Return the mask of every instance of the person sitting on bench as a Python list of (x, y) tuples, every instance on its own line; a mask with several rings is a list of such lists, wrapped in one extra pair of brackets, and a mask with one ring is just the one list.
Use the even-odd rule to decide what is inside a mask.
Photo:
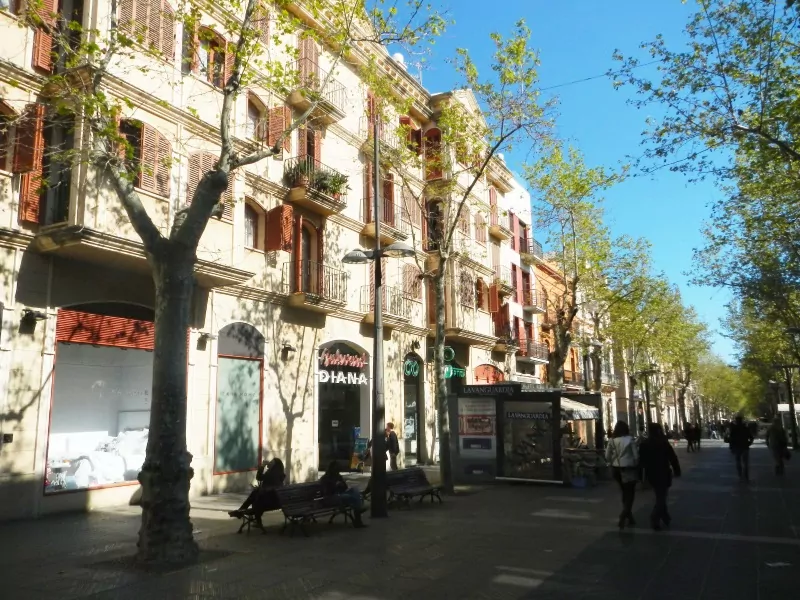
[(341, 475), (336, 461), (332, 461), (325, 473), (320, 480), (322, 484), (324, 497), (327, 499), (336, 499), (336, 501), (352, 508), (354, 527), (361, 528), (366, 526), (363, 522), (361, 515), (366, 510), (363, 506), (363, 500), (360, 492), (355, 488), (349, 487)]
[(264, 461), (258, 470), (256, 476), (259, 485), (253, 489), (243, 504), (236, 510), (228, 512), (231, 517), (240, 518), (244, 517), (245, 513), (251, 506), (258, 526), (261, 526), (261, 517), (265, 511), (280, 509), (280, 503), (274, 489), (283, 485), (285, 478), (285, 466), (279, 458), (275, 458), (268, 462)]

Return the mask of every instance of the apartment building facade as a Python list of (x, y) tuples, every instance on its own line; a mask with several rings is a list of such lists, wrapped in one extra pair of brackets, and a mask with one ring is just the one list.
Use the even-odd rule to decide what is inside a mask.
[[(477, 107), (466, 92), (433, 97), (381, 48), (359, 47), (352, 63), (335, 65), (328, 49), (297, 37), (298, 56), (282, 55), (265, 24), (261, 50), (302, 73), (297, 88), (280, 94), (254, 83), (236, 100), (233, 142), (241, 152), (274, 145), (287, 122), (309, 108), (308, 87), (327, 82), (311, 120), (283, 142), (283, 153), (236, 171), (224, 196), (224, 211), (209, 222), (199, 247), (188, 350), (188, 446), (193, 458), (192, 495), (247, 488), (260, 461), (280, 456), (294, 482), (313, 477), (332, 460), (349, 462), (354, 427), (371, 437), (373, 267), (342, 265), (342, 257), (352, 248), (373, 246), (376, 232), (372, 203), (372, 95), (357, 72), (358, 63), (373, 60), (392, 77), (397, 91), (414, 100), (408, 115), (390, 115), (377, 143), (390, 147), (404, 142), (391, 133), (396, 122), (409, 126), (423, 143), (437, 141), (436, 104), (446, 100)], [(87, 162), (60, 162), (53, 148), (81, 148), (91, 142), (85, 129), (52, 117), (43, 88), (46, 74), (60, 68), (47, 50), (47, 29), (20, 27), (12, 7), (0, 12), (0, 110), (4, 125), (0, 129), (0, 315), (0, 519), (127, 503), (133, 497), (148, 435), (153, 354), (154, 287), (141, 243), (108, 182)], [(218, 124), (226, 65), (221, 14), (211, 4), (198, 25), (206, 34), (185, 30), (167, 0), (120, 0), (120, 26), (146, 16), (162, 59), (143, 55), (112, 65), (106, 93), (131, 100), (119, 126), (145, 167), (135, 183), (140, 200), (160, 231), (167, 232), (220, 150)], [(529, 201), (502, 160), (497, 159), (473, 194), (455, 242), (456, 266), (447, 285), (448, 372), (453, 385), (515, 377), (534, 377), (544, 354), (531, 351), (540, 307), (527, 251), (531, 246)], [(385, 171), (380, 187), (382, 241), (414, 244), (418, 256), (383, 264), (386, 421), (397, 423), (406, 463), (432, 461), (437, 453), (430, 353), (433, 320), (428, 289), (419, 276), (419, 264), (432, 268), (430, 212), (407, 205), (397, 179)], [(108, 30), (111, 3), (103, 0), (79, 3), (61, 0), (51, 6), (88, 29)], [(412, 182), (447, 174), (422, 170), (406, 174)], [(513, 327), (525, 344), (501, 344)], [(505, 298), (508, 319), (497, 324)]]

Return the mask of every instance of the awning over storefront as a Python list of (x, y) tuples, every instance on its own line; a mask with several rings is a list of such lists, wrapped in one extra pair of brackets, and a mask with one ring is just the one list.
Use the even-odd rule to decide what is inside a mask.
[(583, 420), (600, 419), (600, 414), (599, 409), (583, 403), (563, 397), (561, 397), (561, 407), (562, 417), (567, 420)]

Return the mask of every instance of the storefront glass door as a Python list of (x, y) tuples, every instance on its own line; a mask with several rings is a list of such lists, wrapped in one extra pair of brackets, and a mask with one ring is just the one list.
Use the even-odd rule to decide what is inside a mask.
[(548, 402), (534, 402), (506, 401), (503, 405), (503, 477), (542, 480), (555, 480), (555, 466), (553, 462), (552, 404)]
[(218, 386), (216, 416), (215, 473), (226, 473), (257, 468), (260, 458), (260, 413), (261, 361), (237, 358), (218, 357)]

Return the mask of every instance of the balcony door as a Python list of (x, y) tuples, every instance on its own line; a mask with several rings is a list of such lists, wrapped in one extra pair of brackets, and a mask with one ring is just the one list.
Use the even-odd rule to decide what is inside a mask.
[(301, 232), (301, 250), (299, 259), (301, 264), (302, 273), (301, 278), (302, 292), (311, 292), (313, 283), (312, 274), (312, 248), (313, 242), (311, 233), (307, 227), (302, 227)]

